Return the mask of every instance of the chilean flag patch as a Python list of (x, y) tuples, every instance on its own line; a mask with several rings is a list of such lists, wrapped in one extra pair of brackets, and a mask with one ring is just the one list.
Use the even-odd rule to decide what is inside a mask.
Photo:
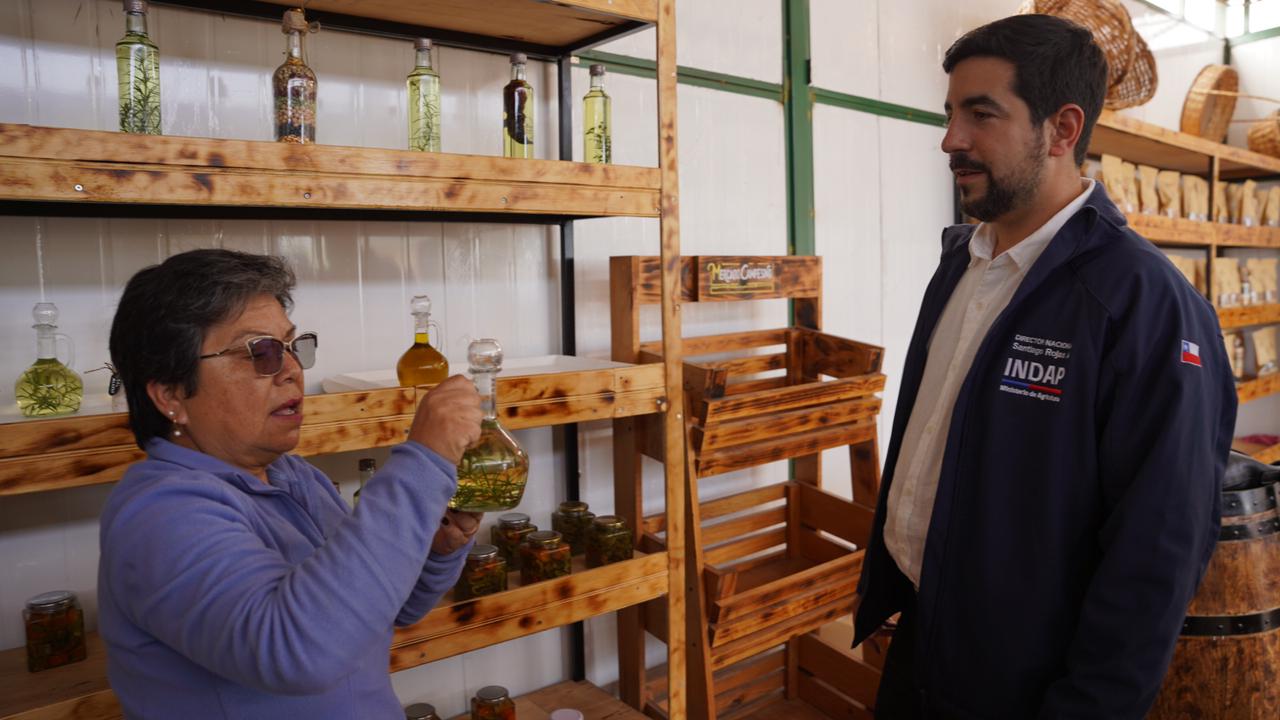
[(1186, 340), (1182, 340), (1181, 345), (1181, 362), (1199, 367), (1202, 367), (1199, 346), (1196, 344)]

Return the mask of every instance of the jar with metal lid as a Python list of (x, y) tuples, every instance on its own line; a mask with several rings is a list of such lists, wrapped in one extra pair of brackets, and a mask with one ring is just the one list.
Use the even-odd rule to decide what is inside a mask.
[(553, 531), (539, 531), (530, 534), (521, 548), (521, 576), (522, 584), (530, 584), (569, 575), (571, 571), (571, 549), (564, 541), (560, 533)]
[(466, 600), (507, 590), (508, 573), (506, 562), (500, 555), (497, 546), (486, 544), (475, 544), (466, 557), (463, 569), (455, 586), (455, 600)]
[(514, 701), (510, 697), (506, 688), (494, 685), (481, 688), (471, 700), (471, 720), (515, 720), (516, 716)]
[(425, 703), (415, 703), (404, 708), (406, 720), (441, 720), (433, 705)]
[(533, 525), (529, 516), (523, 513), (507, 513), (499, 516), (497, 525), (493, 526), (490, 531), (492, 544), (498, 548), (499, 553), (506, 561), (509, 569), (517, 571), (520, 567), (520, 554), (519, 549), (529, 534), (538, 530), (537, 526)]
[(23, 613), (25, 627), (28, 670), (33, 673), (84, 660), (87, 656), (85, 641), (83, 612), (75, 594), (65, 590), (41, 594), (28, 600)]
[(588, 567), (596, 567), (631, 559), (633, 555), (633, 536), (624, 519), (613, 515), (595, 517), (586, 544), (586, 562)]
[(552, 514), (552, 529), (560, 533), (571, 549), (573, 555), (584, 554), (586, 538), (595, 515), (589, 511), (587, 503), (578, 501), (567, 501), (560, 503), (558, 510)]

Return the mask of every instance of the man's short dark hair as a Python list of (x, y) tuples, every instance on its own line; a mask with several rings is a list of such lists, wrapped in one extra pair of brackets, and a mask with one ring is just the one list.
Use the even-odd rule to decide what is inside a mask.
[(182, 386), (188, 395), (195, 395), (198, 364), (205, 335), (213, 325), (236, 317), (254, 297), (265, 294), (274, 297), (287, 312), (292, 306), (291, 292), (295, 284), (295, 275), (282, 258), (218, 249), (198, 249), (171, 256), (162, 263), (142, 269), (127, 282), (110, 330), (109, 349), (112, 361), (126, 393), (131, 429), (140, 448), (151, 438), (166, 435), (172, 424), (155, 406), (146, 391), (149, 381)]
[(994, 57), (1009, 61), (1015, 68), (1014, 93), (1029, 106), (1032, 124), (1037, 126), (1066, 104), (1075, 103), (1084, 110), (1085, 124), (1075, 149), (1076, 164), (1083, 164), (1093, 127), (1100, 114), (1107, 89), (1108, 71), (1106, 57), (1089, 30), (1071, 21), (1050, 15), (1026, 14), (1001, 19), (966, 33), (949, 48), (943, 60), (943, 68), (949, 75), (962, 60), (977, 57)]

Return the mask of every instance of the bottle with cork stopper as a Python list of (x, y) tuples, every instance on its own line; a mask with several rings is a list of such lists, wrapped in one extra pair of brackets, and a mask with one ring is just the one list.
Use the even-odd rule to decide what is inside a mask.
[(303, 9), (294, 8), (284, 11), (281, 30), (286, 36), (285, 60), (274, 72), (272, 82), (274, 109), (274, 134), (276, 141), (290, 143), (315, 143), (317, 99), (317, 80), (315, 74), (306, 63), (305, 34), (319, 31), (319, 23), (307, 23)]

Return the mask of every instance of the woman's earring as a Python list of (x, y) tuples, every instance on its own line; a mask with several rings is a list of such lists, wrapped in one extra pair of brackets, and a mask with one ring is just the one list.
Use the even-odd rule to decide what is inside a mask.
[[(181, 437), (182, 433), (178, 426), (176, 422), (174, 422), (174, 426), (171, 433), (173, 437)], [(167, 413), (172, 419), (175, 415), (175, 411), (171, 410)]]

